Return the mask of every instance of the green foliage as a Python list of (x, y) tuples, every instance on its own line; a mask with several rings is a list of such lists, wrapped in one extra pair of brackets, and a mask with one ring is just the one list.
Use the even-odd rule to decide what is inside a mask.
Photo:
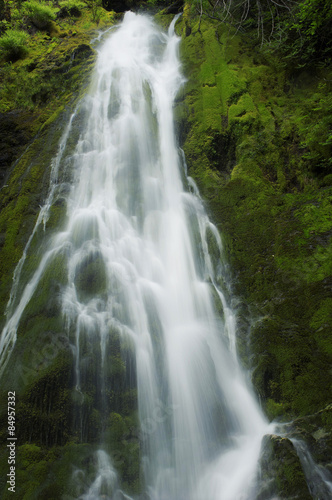
[(11, 24), (5, 19), (1, 20), (0, 21), (0, 35), (4, 33), (5, 31), (11, 27)]
[(302, 0), (298, 1), (284, 0), (277, 2), (273, 0), (225, 0), (221, 2), (217, 0), (193, 0), (191, 4), (194, 12), (201, 17), (213, 19), (223, 23), (227, 23), (232, 26), (238, 31), (245, 31), (251, 38), (255, 37), (271, 51), (278, 50), (283, 54), (289, 64), (301, 67), (320, 61), (331, 62), (332, 56), (332, 5), (330, 0)]
[(159, 8), (158, 7), (162, 8), (164, 7), (166, 2), (162, 0), (147, 0), (147, 5), (152, 11), (152, 12)]
[(56, 20), (56, 12), (57, 10), (50, 6), (45, 4), (40, 3), (34, 0), (24, 2), (23, 11), (28, 17), (35, 26), (39, 29), (46, 29), (50, 27), (52, 21)]
[(15, 30), (9, 29), (0, 39), (0, 47), (3, 51), (7, 60), (14, 61), (23, 57), (29, 52), (26, 46), (27, 41), (29, 37), (28, 34), (23, 31), (19, 30)]
[(293, 60), (296, 58), (299, 66), (303, 66), (324, 60), (331, 61), (332, 55), (332, 39), (331, 35), (332, 27), (332, 5), (330, 0), (303, 0), (294, 6), (292, 18), (284, 22), (286, 38), (285, 42), (282, 46), (283, 51), (286, 53), (287, 57)]

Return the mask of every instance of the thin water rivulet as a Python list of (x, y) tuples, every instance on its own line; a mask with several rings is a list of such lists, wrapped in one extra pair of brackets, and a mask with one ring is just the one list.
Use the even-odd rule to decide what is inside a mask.
[[(128, 12), (122, 23), (99, 45), (97, 62), (91, 89), (84, 102), (86, 120), (74, 151), (67, 159), (72, 178), (67, 195), (67, 222), (65, 228), (53, 235), (37, 268), (27, 285), (18, 297), (21, 264), (17, 271), (5, 328), (1, 337), (2, 361), (4, 365), (16, 341), (16, 331), (24, 309), (32, 298), (45, 272), (50, 272), (54, 258), (62, 255), (67, 276), (61, 292), (62, 315), (73, 355), (76, 401), (83, 401), (90, 369), (94, 371), (100, 395), (99, 414), (110, 405), (103, 399), (107, 391), (107, 374), (111, 369), (113, 338), (118, 336), (122, 352), (129, 349), (133, 353), (139, 422), (141, 427), (140, 456), (143, 489), (150, 500), (247, 500), (256, 498), (255, 481), (262, 437), (268, 432), (268, 426), (238, 364), (235, 346), (236, 320), (225, 294), (227, 289), (223, 272), (222, 247), (218, 232), (207, 216), (193, 181), (187, 178), (184, 158), (176, 143), (173, 125), (173, 102), (184, 82), (177, 53), (179, 39), (174, 33), (174, 20), (166, 36), (149, 18)], [(79, 496), (83, 500), (132, 498), (122, 484), (109, 436), (101, 430), (96, 459), (96, 474)], [(95, 351), (96, 366), (89, 366), (88, 349)], [(53, 188), (44, 209), (46, 214), (55, 192)], [(83, 272), (90, 272), (92, 277), (87, 287)], [(83, 437), (85, 423), (76, 418)], [(73, 473), (79, 478), (85, 471), (77, 470)], [(69, 125), (63, 141), (71, 134)], [(59, 168), (56, 160), (52, 170)]]

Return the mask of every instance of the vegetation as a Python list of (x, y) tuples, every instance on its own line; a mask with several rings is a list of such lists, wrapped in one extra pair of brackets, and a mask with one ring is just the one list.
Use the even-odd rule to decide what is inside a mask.
[(268, 45), (270, 51), (277, 50), (286, 57), (289, 64), (296, 63), (298, 67), (309, 64), (313, 65), (319, 62), (326, 64), (331, 61), (332, 53), (332, 4), (327, 0), (246, 0), (225, 0), (221, 2), (217, 0), (193, 0), (192, 7), (201, 19), (203, 17), (223, 23), (227, 23), (238, 31), (252, 37), (256, 36), (262, 45)]
[(23, 5), (23, 13), (27, 15), (27, 16), (36, 27), (40, 29), (46, 29), (50, 27), (52, 21), (56, 20), (56, 10), (52, 7), (46, 4), (40, 3), (34, 0), (26, 1)]
[(293, 61), (296, 59), (298, 66), (312, 65), (317, 63), (330, 64), (332, 60), (332, 6), (331, 2), (324, 0), (302, 0), (295, 5), (292, 19), (284, 22), (286, 39), (282, 48), (288, 59)]
[(0, 39), (0, 47), (4, 54), (5, 59), (10, 61), (14, 61), (23, 57), (27, 54), (28, 51), (26, 45), (28, 37), (27, 33), (21, 30), (8, 29)]

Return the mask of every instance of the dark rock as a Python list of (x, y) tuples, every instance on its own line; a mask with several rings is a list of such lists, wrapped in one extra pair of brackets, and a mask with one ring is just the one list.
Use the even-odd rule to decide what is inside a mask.
[(309, 491), (299, 458), (293, 444), (289, 439), (274, 435), (266, 435), (263, 440), (262, 445), (262, 452), (260, 460), (260, 489), (256, 497), (257, 500), (269, 500), (274, 496), (282, 498), (304, 500), (311, 500), (312, 498)]
[(79, 17), (81, 15), (81, 11), (80, 10), (77, 6), (73, 5), (69, 7), (67, 6), (61, 7), (57, 14), (57, 19), (61, 19), (65, 18), (69, 16)]
[(85, 44), (81, 44), (73, 51), (72, 56), (73, 65), (79, 64), (83, 59), (86, 59), (93, 54), (93, 50), (92, 49), (89, 45)]
[(22, 153), (24, 147), (29, 141), (31, 137), (25, 126), (30, 117), (29, 113), (18, 111), (13, 111), (6, 113), (0, 113), (0, 186), (4, 186), (3, 185), (7, 176), (8, 170), (13, 161)]
[(0, 233), (0, 247), (4, 247), (3, 246), (5, 242), (5, 233)]
[(168, 7), (167, 7), (163, 13), (166, 14), (176, 14), (180, 13), (183, 9), (183, 4), (184, 4), (183, 0), (177, 0)]
[(104, 292), (106, 287), (106, 280), (105, 265), (101, 255), (97, 252), (88, 257), (77, 267), (75, 275), (75, 283), (79, 297), (83, 300), (92, 296), (90, 295), (96, 295)]
[(332, 463), (331, 459), (332, 455), (332, 403), (317, 413), (299, 418), (293, 421), (289, 431), (289, 436), (293, 438), (303, 440), (306, 442), (314, 460), (331, 471), (332, 475)]
[(112, 10), (117, 13), (121, 13), (126, 11), (130, 8), (129, 4), (130, 3), (125, 0), (102, 0), (102, 5), (107, 11), (111, 11)]

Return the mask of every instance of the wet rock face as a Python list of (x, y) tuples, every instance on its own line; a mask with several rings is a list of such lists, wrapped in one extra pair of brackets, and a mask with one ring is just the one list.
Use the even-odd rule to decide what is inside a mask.
[(257, 495), (257, 500), (268, 500), (272, 498), (282, 498), (304, 500), (311, 500), (312, 498), (307, 485), (306, 480), (300, 461), (293, 444), (288, 438), (284, 438), (276, 435), (266, 435), (263, 440), (262, 445), (262, 452), (260, 462), (260, 470), (261, 488)]
[(75, 283), (80, 300), (88, 300), (100, 294), (105, 291), (107, 285), (106, 278), (105, 265), (101, 255), (97, 252), (89, 256), (83, 260), (76, 270), (75, 279)]
[(82, 44), (75, 48), (72, 54), (72, 58), (73, 62), (72, 65), (76, 65), (80, 63), (85, 59), (93, 55), (93, 51), (90, 45), (86, 44)]
[(132, 2), (129, 0), (102, 0), (102, 4), (105, 9), (109, 11), (113, 10), (114, 12), (119, 13), (125, 12), (125, 11), (130, 9), (130, 7), (134, 4), (140, 2)]
[(177, 14), (182, 11), (184, 3), (184, 1), (182, 0), (177, 0), (167, 7), (165, 11), (165, 14)]
[(13, 111), (8, 113), (0, 113), (0, 187), (2, 187), (5, 182), (8, 170), (15, 158), (17, 158), (31, 138), (29, 133), (24, 126), (24, 123), (29, 119), (29, 113), (18, 111)]
[(293, 438), (305, 441), (314, 460), (319, 463), (324, 467), (326, 474), (330, 474), (329, 480), (332, 480), (332, 407), (332, 403), (319, 412), (294, 420), (289, 430), (289, 435)]

